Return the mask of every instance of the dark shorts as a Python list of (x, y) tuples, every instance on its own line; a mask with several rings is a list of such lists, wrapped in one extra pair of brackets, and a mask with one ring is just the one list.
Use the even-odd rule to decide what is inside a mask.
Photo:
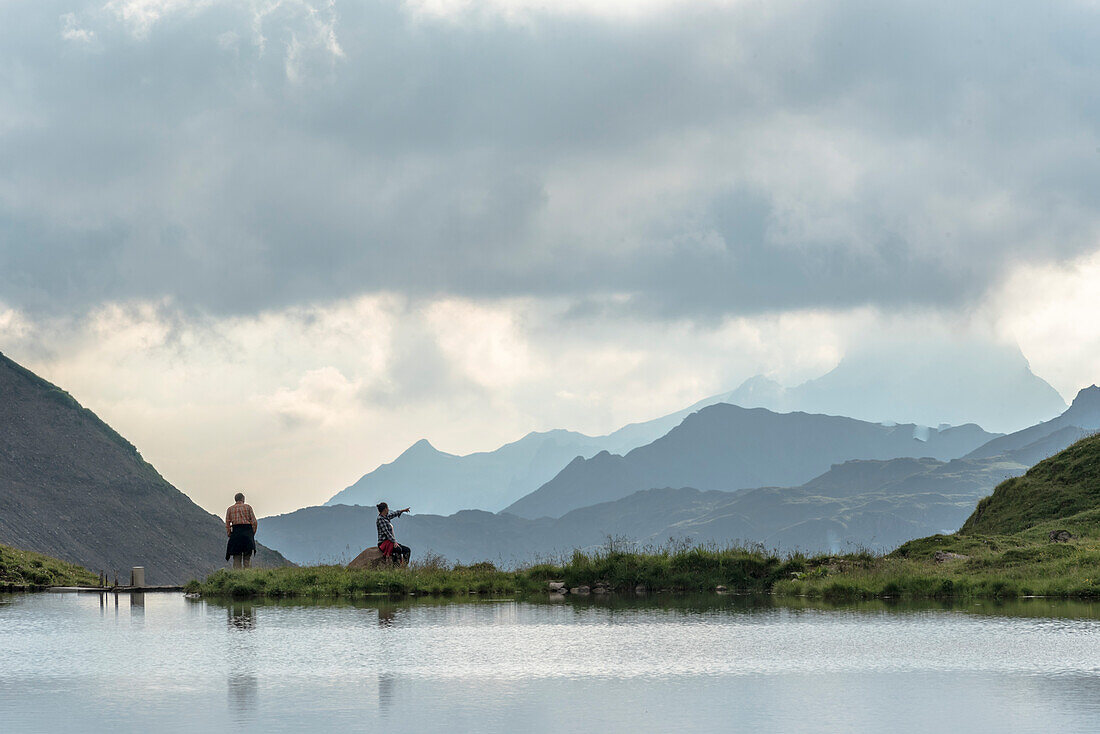
[(256, 551), (256, 546), (254, 536), (254, 532), (250, 524), (236, 524), (232, 526), (231, 534), (227, 542), (225, 559), (228, 561), (233, 555), (253, 555)]

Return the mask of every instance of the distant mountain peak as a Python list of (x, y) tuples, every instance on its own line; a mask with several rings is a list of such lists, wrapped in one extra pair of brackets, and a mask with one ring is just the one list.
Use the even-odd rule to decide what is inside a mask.
[(1071, 407), (1078, 406), (1100, 406), (1100, 387), (1094, 384), (1080, 390), (1072, 402)]
[(424, 438), (417, 441), (402, 453), (400, 457), (412, 457), (429, 455), (442, 453), (431, 444), (428, 439)]
[(1093, 385), (1080, 390), (1070, 406), (1063, 415), (1068, 421), (1083, 428), (1100, 428), (1100, 387)]
[(744, 380), (738, 389), (780, 388), (782, 387), (777, 381), (763, 374), (759, 374)]

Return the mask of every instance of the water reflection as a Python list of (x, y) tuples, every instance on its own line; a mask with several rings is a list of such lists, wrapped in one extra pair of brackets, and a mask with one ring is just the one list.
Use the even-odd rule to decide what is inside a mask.
[(254, 630), (256, 626), (256, 614), (255, 605), (249, 601), (244, 603), (234, 603), (226, 607), (227, 613), (227, 625), (230, 630)]
[(378, 627), (392, 627), (397, 617), (397, 605), (383, 604), (377, 607), (378, 623)]
[(132, 616), (136, 612), (143, 615), (145, 607), (145, 592), (129, 592), (131, 612)]
[(257, 614), (255, 606), (252, 602), (234, 602), (226, 606), (227, 624), (227, 632), (231, 635), (228, 646), (227, 700), (230, 717), (235, 724), (244, 724), (253, 721), (258, 697), (257, 654), (254, 640), (250, 636), (238, 636), (237, 632), (255, 632), (257, 625)]
[(228, 677), (228, 704), (231, 717), (236, 723), (251, 721), (256, 707), (258, 687), (258, 676), (253, 672), (231, 671)]
[(387, 713), (391, 710), (395, 697), (396, 677), (390, 673), (380, 672), (378, 675), (378, 700), (379, 710), (383, 713)]

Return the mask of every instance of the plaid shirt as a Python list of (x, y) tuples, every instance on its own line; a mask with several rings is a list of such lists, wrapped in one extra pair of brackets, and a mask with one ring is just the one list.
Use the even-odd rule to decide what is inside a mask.
[(380, 513), (377, 518), (376, 522), (379, 544), (387, 540), (395, 543), (396, 541), (391, 520), (399, 517), (403, 511), (396, 511), (384, 515)]
[(255, 526), (258, 523), (252, 507), (246, 503), (236, 503), (227, 509), (226, 516), (226, 526), (227, 530), (231, 530), (232, 526), (238, 524), (246, 524)]

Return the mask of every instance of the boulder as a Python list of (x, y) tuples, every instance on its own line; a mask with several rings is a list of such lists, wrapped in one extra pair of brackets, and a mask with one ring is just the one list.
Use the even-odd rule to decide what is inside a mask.
[(1063, 529), (1059, 530), (1050, 531), (1048, 538), (1051, 543), (1065, 543), (1077, 537)]
[(586, 595), (590, 593), (590, 588), (585, 585), (581, 586), (570, 588), (570, 593), (576, 595)]
[(968, 559), (969, 556), (952, 552), (944, 551), (936, 551), (933, 556), (934, 563), (944, 563), (952, 561)]
[(636, 585), (634, 590), (636, 594), (647, 594), (647, 586), (640, 584)]
[(722, 585), (717, 585), (714, 590), (718, 593), (724, 593), (728, 590), (726, 586)]
[(347, 565), (347, 569), (369, 569), (377, 567), (388, 561), (377, 547), (369, 547), (363, 551)]
[(550, 581), (548, 584), (548, 588), (551, 593), (563, 593), (566, 588), (565, 582)]

